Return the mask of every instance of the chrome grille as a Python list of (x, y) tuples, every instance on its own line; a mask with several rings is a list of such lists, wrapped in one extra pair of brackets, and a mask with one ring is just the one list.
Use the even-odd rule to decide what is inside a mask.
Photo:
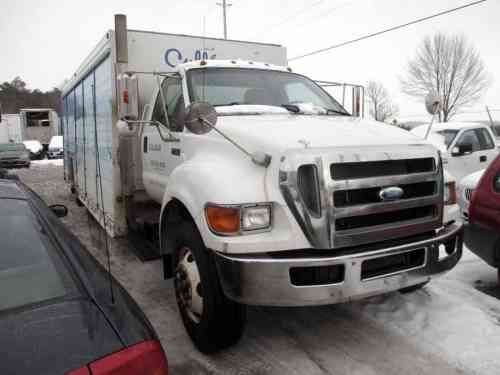
[(319, 186), (318, 173), (317, 166), (313, 164), (305, 164), (307, 165), (302, 165), (298, 168), (297, 181), (297, 185), (302, 199), (305, 205), (311, 213), (311, 214), (318, 218), (321, 214)]
[[(282, 160), (280, 172), (280, 187), (286, 201), (304, 232), (314, 248), (339, 248), (372, 243), (384, 240), (395, 239), (429, 232), (442, 226), (443, 202), (443, 176), (439, 156), (432, 146), (423, 145), (405, 146), (342, 148), (338, 150), (320, 150), (308, 149), (297, 152), (290, 151)], [(397, 200), (382, 201), (380, 197), (380, 191), (387, 187), (397, 187), (403, 189), (403, 195)], [(313, 178), (311, 173), (299, 173), (303, 165), (316, 165), (317, 178)], [(317, 179), (317, 185), (309, 184), (309, 189), (303, 189), (309, 182)], [(314, 186), (318, 186), (318, 194), (312, 194)], [(316, 215), (319, 207), (321, 215)], [(310, 202), (319, 202), (315, 206)]]
[(465, 195), (466, 200), (469, 201), (472, 199), (472, 195), (474, 191), (474, 189), (466, 188), (465, 191), (464, 195)]

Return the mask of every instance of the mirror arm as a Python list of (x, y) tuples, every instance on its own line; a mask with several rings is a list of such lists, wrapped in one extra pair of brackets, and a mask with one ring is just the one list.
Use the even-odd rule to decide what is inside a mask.
[[(172, 134), (172, 133), (165, 125), (160, 122), (155, 120), (153, 121), (149, 121), (147, 120), (141, 121), (122, 119), (122, 121), (126, 122), (129, 127), (131, 127), (134, 125), (140, 125), (142, 130), (143, 125), (149, 125), (154, 126), (157, 130), (160, 137), (164, 142), (178, 142), (181, 140), (177, 138)], [(167, 137), (164, 135), (160, 129), (160, 125), (167, 128), (168, 135)]]
[(242, 152), (246, 155), (256, 164), (264, 167), (268, 167), (271, 161), (271, 156), (267, 154), (263, 153), (255, 152), (257, 153), (251, 153), (244, 148), (214, 126), (207, 120), (202, 116), (197, 119), (202, 122), (218, 133)]
[(181, 140), (178, 138), (174, 137), (170, 131), (168, 131), (168, 137), (165, 137), (161, 131), (160, 129), (160, 125), (164, 126), (166, 126), (157, 121), (155, 123), (151, 123), (151, 125), (155, 127), (162, 141), (167, 142), (178, 142)]

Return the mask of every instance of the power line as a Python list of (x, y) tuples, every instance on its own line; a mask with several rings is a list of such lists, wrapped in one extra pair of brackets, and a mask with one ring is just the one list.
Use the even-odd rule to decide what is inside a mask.
[(399, 29), (418, 23), (437, 17), (470, 7), (488, 1), (486, 0), (479, 0), (454, 8), (450, 9), (428, 16), (419, 19), (403, 24), (399, 25), (373, 33), (354, 39), (331, 46), (314, 51), (288, 59), (288, 61), (291, 61), (307, 57), (316, 54), (357, 42)]
[(301, 8), (297, 11), (284, 18), (282, 21), (274, 25), (264, 29), (258, 33), (253, 35), (255, 36), (249, 39), (252, 39), (263, 33), (267, 33), (271, 30), (273, 30), (285, 24), (294, 19), (298, 16), (311, 9), (312, 9), (317, 6), (321, 3), (325, 1), (326, 0), (318, 0), (312, 4), (308, 4), (307, 6)]

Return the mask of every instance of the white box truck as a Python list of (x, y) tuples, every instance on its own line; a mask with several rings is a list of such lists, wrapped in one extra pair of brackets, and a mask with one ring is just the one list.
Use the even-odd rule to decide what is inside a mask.
[(0, 143), (21, 143), (23, 140), (23, 136), (20, 118), (20, 114), (1, 114), (0, 125)]
[(115, 16), (115, 30), (108, 32), (63, 89), (66, 176), (78, 198), (111, 235), (128, 235), (139, 249), (159, 249), (166, 278), (173, 278), (179, 310), (188, 333), (201, 352), (212, 352), (236, 343), (243, 331), (246, 305), (299, 306), (339, 303), (397, 290), (413, 291), (454, 266), (462, 254), (462, 222), (442, 216), (447, 207), (457, 206), (454, 184), (444, 182), (441, 156), (435, 148), (404, 130), (362, 118), (359, 97), (360, 89), (355, 87), (351, 114), (316, 82), (287, 68), (285, 48), (274, 45), (127, 30), (125, 16)]
[(45, 151), (47, 151), (51, 138), (59, 134), (59, 117), (55, 110), (47, 108), (26, 108), (20, 110), (21, 125), (23, 137), (22, 141), (32, 140), (36, 140), (40, 142), (44, 148)]

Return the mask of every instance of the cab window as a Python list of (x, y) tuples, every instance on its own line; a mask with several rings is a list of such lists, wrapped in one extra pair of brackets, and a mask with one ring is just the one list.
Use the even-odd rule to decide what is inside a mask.
[[(185, 105), (182, 93), (182, 88), (181, 79), (176, 77), (167, 77), (162, 84), (162, 89), (167, 108), (168, 121), (171, 131), (181, 131), (183, 127), (183, 122), (185, 109)], [(158, 94), (153, 111), (152, 120), (161, 122), (162, 124), (167, 125), (167, 122), (165, 118), (165, 113), (162, 106), (163, 102), (160, 94)]]
[(493, 149), (495, 148), (495, 144), (490, 134), (487, 130), (487, 129), (482, 128), (480, 129), (476, 129), (481, 146), (481, 150)]
[(481, 148), (479, 139), (475, 130), (466, 130), (460, 137), (457, 142), (457, 146), (469, 144), (473, 145), (472, 146), (472, 152), (475, 152), (480, 150)]

